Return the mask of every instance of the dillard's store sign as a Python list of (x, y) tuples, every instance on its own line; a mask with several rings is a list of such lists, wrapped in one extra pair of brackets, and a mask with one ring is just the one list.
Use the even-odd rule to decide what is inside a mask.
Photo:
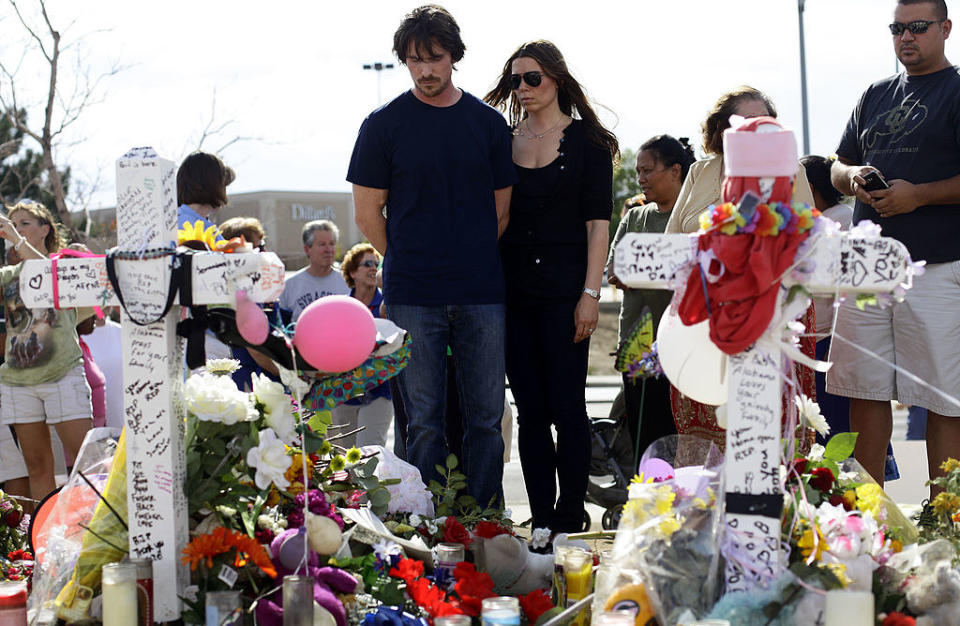
[(295, 221), (307, 221), (323, 219), (333, 221), (336, 219), (334, 207), (328, 205), (318, 209), (310, 205), (294, 204), (291, 204), (291, 219)]

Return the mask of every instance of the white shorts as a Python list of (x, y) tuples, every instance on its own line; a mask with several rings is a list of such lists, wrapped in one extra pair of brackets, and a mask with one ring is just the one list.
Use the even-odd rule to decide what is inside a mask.
[(0, 424), (0, 483), (15, 478), (27, 477), (28, 473), (20, 450), (15, 442), (8, 426)]
[[(960, 416), (960, 406), (944, 394), (960, 400), (960, 261), (948, 263), (928, 265), (923, 276), (916, 277), (904, 301), (885, 309), (869, 305), (862, 311), (856, 308), (855, 296), (849, 295), (838, 312), (835, 336), (831, 345), (830, 359), (834, 365), (827, 374), (826, 387), (829, 393), (853, 398), (886, 401), (895, 400), (908, 405), (917, 405), (946, 416)], [(890, 362), (912, 374), (915, 378), (893, 369)], [(876, 358), (860, 350), (857, 346), (870, 350), (881, 358)]]
[(20, 424), (44, 422), (54, 424), (80, 419), (92, 419), (91, 391), (86, 379), (83, 365), (79, 364), (59, 380), (54, 382), (23, 386), (0, 385), (0, 411), (4, 424)]

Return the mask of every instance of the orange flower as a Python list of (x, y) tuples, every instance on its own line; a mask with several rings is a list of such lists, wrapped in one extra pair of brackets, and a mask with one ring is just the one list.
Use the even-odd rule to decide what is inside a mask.
[(206, 561), (206, 568), (213, 568), (213, 558), (232, 549), (236, 550), (236, 555), (233, 563), (235, 567), (242, 567), (250, 561), (266, 574), (274, 578), (276, 577), (276, 570), (264, 548), (254, 539), (243, 533), (232, 531), (224, 527), (217, 527), (211, 533), (198, 536), (189, 542), (183, 551), (182, 560), (184, 564), (190, 564), (191, 570), (196, 570), (197, 565)]
[(189, 542), (183, 551), (182, 563), (189, 564), (192, 571), (196, 570), (197, 565), (205, 560), (208, 568), (213, 567), (213, 558), (225, 552), (229, 549), (226, 543), (226, 538), (223, 532), (217, 532), (228, 530), (222, 527), (217, 527), (212, 533), (198, 536)]

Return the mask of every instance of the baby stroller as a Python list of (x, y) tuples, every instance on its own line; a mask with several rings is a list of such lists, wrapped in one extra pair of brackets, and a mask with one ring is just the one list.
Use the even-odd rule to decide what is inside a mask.
[(626, 502), (630, 480), (635, 472), (632, 467), (634, 454), (626, 421), (626, 413), (622, 389), (615, 398), (608, 417), (604, 418), (591, 418), (590, 423), (592, 446), (589, 478), (587, 488), (586, 501), (606, 509), (601, 520), (602, 526), (605, 530), (615, 529), (619, 523), (623, 506)]

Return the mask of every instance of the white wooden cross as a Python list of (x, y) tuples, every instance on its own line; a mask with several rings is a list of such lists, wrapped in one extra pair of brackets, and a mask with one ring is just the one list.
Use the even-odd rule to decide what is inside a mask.
[[(747, 556), (762, 581), (771, 581), (780, 574), (783, 564), (780, 552), (780, 512), (783, 500), (779, 476), (781, 436), (782, 354), (777, 350), (768, 350), (769, 344), (753, 345), (746, 351), (729, 357), (727, 368), (728, 388), (726, 445), (724, 468), (726, 524), (738, 552)], [(813, 294), (890, 292), (906, 280), (909, 257), (904, 245), (891, 238), (857, 238), (839, 234), (818, 236), (807, 257), (816, 264), (801, 283)], [(633, 234), (625, 235), (615, 250), (615, 275), (627, 287), (666, 289), (677, 272), (697, 258), (697, 236), (691, 235)], [(725, 585), (728, 590), (744, 590), (751, 584), (751, 578), (728, 562)], [(764, 504), (772, 505), (778, 517), (748, 513), (763, 509)], [(786, 289), (798, 282), (787, 275), (782, 282)]]
[[(181, 552), (188, 539), (187, 501), (183, 490), (186, 469), (184, 443), (185, 419), (181, 390), (183, 378), (182, 342), (175, 333), (181, 307), (175, 305), (161, 320), (143, 327), (132, 323), (129, 316), (142, 321), (156, 319), (163, 313), (170, 284), (171, 255), (116, 261), (116, 272), (126, 307), (122, 317), (124, 416), (127, 433), (127, 489), (130, 558), (151, 558), (154, 570), (154, 617), (157, 622), (175, 621), (181, 614), (180, 597), (188, 583), (188, 572), (181, 562)], [(152, 248), (165, 248), (176, 241), (177, 218), (174, 162), (160, 158), (152, 148), (134, 148), (117, 161), (117, 225), (118, 249), (138, 255)], [(208, 252), (193, 255), (192, 288), (193, 304), (231, 304), (237, 288), (244, 289), (255, 302), (276, 301), (283, 289), (284, 267), (275, 253), (229, 254)], [(57, 288), (60, 308), (120, 304), (109, 280), (104, 258), (62, 258), (56, 263)], [(45, 260), (26, 261), (20, 277), (20, 296), (28, 308), (54, 307), (52, 263)]]

